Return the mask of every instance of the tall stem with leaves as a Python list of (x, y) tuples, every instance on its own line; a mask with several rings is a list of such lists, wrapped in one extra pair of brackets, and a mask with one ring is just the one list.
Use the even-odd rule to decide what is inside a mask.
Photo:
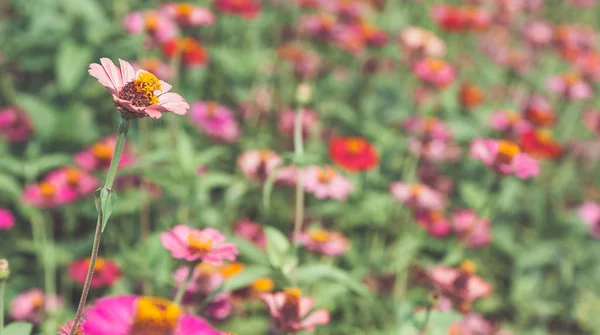
[(95, 266), (99, 250), (101, 235), (112, 211), (112, 206), (116, 198), (112, 189), (118, 168), (119, 163), (124, 147), (126, 138), (131, 121), (130, 119), (122, 119), (119, 125), (118, 132), (113, 154), (104, 186), (97, 190), (95, 194), (95, 199), (98, 215), (89, 265), (78, 307), (70, 335), (76, 335), (83, 315), (83, 311), (91, 285)]

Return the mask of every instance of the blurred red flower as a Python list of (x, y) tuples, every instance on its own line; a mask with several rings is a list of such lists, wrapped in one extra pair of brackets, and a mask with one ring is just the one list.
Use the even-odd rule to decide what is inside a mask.
[(551, 159), (558, 158), (563, 152), (562, 146), (554, 140), (550, 132), (543, 130), (531, 130), (522, 134), (520, 138), (520, 145), (523, 151), (536, 158), (547, 159)]
[(255, 19), (259, 13), (261, 8), (259, 3), (255, 0), (216, 0), (215, 5), (218, 10), (224, 13), (235, 15), (239, 16), (246, 19)]
[(356, 137), (342, 137), (333, 139), (329, 143), (329, 153), (333, 162), (339, 166), (349, 171), (356, 172), (370, 170), (377, 166), (379, 158), (375, 147), (364, 138)]
[(203, 45), (198, 41), (192, 38), (184, 38), (180, 39), (171, 39), (162, 44), (161, 48), (164, 55), (169, 58), (174, 57), (179, 51), (181, 54), (181, 58), (184, 65), (192, 67), (197, 66), (204, 66), (208, 62), (209, 56), (207, 51)]

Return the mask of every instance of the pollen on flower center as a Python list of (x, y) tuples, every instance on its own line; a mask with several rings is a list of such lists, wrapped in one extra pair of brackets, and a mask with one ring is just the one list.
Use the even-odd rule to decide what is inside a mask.
[(262, 292), (268, 292), (272, 291), (274, 287), (274, 283), (273, 282), (270, 278), (264, 277), (258, 279), (252, 283), (252, 288), (257, 291)]
[(327, 168), (319, 169), (318, 172), (317, 177), (319, 181), (320, 182), (324, 184), (328, 184), (332, 181), (336, 174), (335, 170), (329, 167), (325, 167)]
[(228, 278), (238, 274), (243, 271), (245, 267), (243, 264), (236, 262), (229, 264), (222, 267), (221, 267), (220, 271), (221, 275), (225, 278)]
[(212, 248), (212, 244), (213, 244), (212, 240), (196, 236), (193, 234), (188, 236), (188, 241), (190, 248), (197, 252), (205, 253), (210, 251)]
[(444, 66), (444, 62), (438, 59), (430, 58), (426, 60), (427, 64), (433, 72), (439, 72)]
[(467, 260), (466, 260), (461, 263), (460, 268), (461, 271), (470, 274), (474, 274), (476, 271), (476, 265), (473, 261)]
[(501, 163), (510, 164), (515, 156), (520, 153), (520, 148), (516, 143), (508, 141), (501, 140), (499, 143), (497, 160)]
[(298, 320), (300, 317), (299, 313), (299, 309), (301, 294), (301, 290), (297, 288), (288, 288), (283, 291), (284, 297), (284, 302), (282, 307), (281, 312), (284, 318), (291, 321)]
[(176, 5), (176, 8), (178, 16), (185, 18), (187, 18), (192, 13), (193, 9), (193, 5), (188, 3), (181, 3)]
[(105, 144), (100, 143), (96, 143), (92, 148), (92, 152), (95, 157), (100, 160), (109, 160), (112, 156), (112, 152), (113, 154), (111, 147)]
[(314, 230), (309, 233), (309, 237), (315, 242), (320, 243), (324, 243), (329, 241), (331, 237), (329, 232), (323, 229), (316, 229), (318, 230)]
[(176, 328), (178, 319), (181, 313), (180, 309), (178, 306), (166, 299), (150, 297), (142, 297), (138, 299), (132, 327), (128, 335), (172, 335)]
[(56, 193), (56, 188), (53, 184), (46, 182), (41, 182), (39, 185), (39, 191), (42, 197), (45, 198), (52, 198)]
[(120, 90), (118, 95), (120, 99), (130, 101), (135, 107), (147, 107), (158, 103), (158, 97), (154, 92), (162, 90), (162, 85), (159, 79), (154, 74), (147, 72), (141, 72), (136, 79), (125, 84), (121, 90)]
[(79, 170), (70, 168), (66, 172), (66, 179), (68, 184), (73, 185), (77, 185), (79, 182), (81, 177), (81, 173)]
[(357, 154), (364, 150), (364, 149), (366, 145), (364, 141), (360, 139), (351, 139), (347, 140), (346, 145), (348, 151), (353, 154)]
[[(95, 271), (98, 271), (102, 270), (105, 266), (106, 262), (102, 257), (98, 257), (96, 260), (94, 268)], [(89, 267), (91, 260), (92, 259), (88, 258), (86, 260), (86, 265)]]

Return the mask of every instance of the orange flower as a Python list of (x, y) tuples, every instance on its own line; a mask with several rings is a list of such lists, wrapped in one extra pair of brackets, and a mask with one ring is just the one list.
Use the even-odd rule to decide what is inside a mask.
[(477, 106), (484, 100), (484, 95), (482, 91), (478, 86), (472, 85), (466, 82), (461, 85), (459, 94), (461, 105), (465, 108), (472, 108)]

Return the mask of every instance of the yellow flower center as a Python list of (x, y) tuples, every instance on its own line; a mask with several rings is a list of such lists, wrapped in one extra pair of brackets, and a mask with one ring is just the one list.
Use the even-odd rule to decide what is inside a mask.
[(510, 141), (500, 140), (499, 143), (497, 159), (500, 163), (510, 164), (515, 156), (520, 153), (520, 147), (515, 143)]
[[(98, 257), (96, 260), (95, 266), (94, 267), (94, 271), (100, 271), (105, 268), (106, 263), (105, 259), (101, 257)], [(86, 260), (86, 265), (89, 267), (91, 260), (92, 259), (88, 258)]]
[(477, 267), (475, 263), (473, 261), (469, 260), (466, 260), (461, 263), (460, 268), (461, 271), (468, 274), (474, 274), (476, 271)]
[(136, 311), (134, 317), (133, 323), (129, 335), (172, 335), (176, 328), (178, 319), (181, 313), (180, 309), (178, 306), (166, 299), (151, 297), (140, 297), (137, 301)]
[(347, 150), (351, 153), (354, 154), (361, 153), (359, 152), (363, 151), (366, 145), (364, 141), (365, 140), (363, 140), (359, 138), (352, 138), (347, 140), (346, 145)]
[(264, 163), (265, 162), (274, 155), (274, 151), (268, 149), (264, 149), (259, 151), (260, 161)]
[(208, 276), (215, 273), (217, 271), (217, 267), (211, 264), (205, 263), (201, 263), (196, 266), (196, 271), (202, 276)]
[(580, 76), (576, 73), (574, 72), (570, 72), (563, 75), (563, 79), (568, 86), (572, 86), (580, 82), (581, 80)]
[(262, 292), (269, 292), (273, 290), (274, 289), (274, 285), (273, 281), (269, 278), (265, 277), (256, 280), (252, 283), (252, 287), (255, 291)]
[(300, 317), (299, 312), (299, 308), (301, 296), (301, 290), (298, 288), (288, 288), (284, 290), (284, 301), (283, 305), (281, 309), (281, 314), (285, 320), (293, 321), (297, 321)]
[(512, 125), (516, 124), (521, 118), (519, 114), (511, 111), (507, 113), (507, 119), (509, 124)]
[(198, 237), (197, 235), (192, 234), (188, 236), (188, 241), (190, 248), (196, 252), (202, 253), (206, 253), (210, 251), (212, 248), (213, 243), (212, 240), (201, 237), (202, 236)]
[(441, 71), (444, 67), (446, 63), (442, 60), (434, 58), (428, 58), (426, 61), (427, 64), (432, 72), (437, 72)]
[(330, 241), (331, 237), (329, 232), (323, 229), (318, 229), (314, 230), (309, 233), (309, 237), (315, 242), (320, 243), (325, 243), (329, 241)]
[(56, 193), (56, 187), (52, 184), (48, 182), (41, 182), (39, 185), (39, 191), (42, 197), (48, 199), (48, 198), (52, 198)]
[(39, 309), (43, 307), (45, 303), (45, 301), (44, 296), (40, 294), (36, 294), (33, 298), (32, 297), (31, 304), (34, 309)]
[(79, 182), (81, 178), (81, 173), (79, 170), (72, 168), (68, 168), (66, 172), (66, 179), (68, 184), (71, 185), (77, 185)]
[(206, 108), (208, 116), (212, 118), (213, 117), (215, 116), (219, 106), (220, 106), (219, 103), (211, 101), (206, 103)]
[(186, 18), (192, 13), (194, 7), (192, 4), (186, 3), (179, 3), (181, 4), (176, 4), (176, 7), (177, 15), (181, 17)]
[(111, 159), (113, 151), (111, 147), (108, 145), (101, 143), (96, 143), (92, 148), (92, 152), (95, 157), (100, 160), (107, 160)]
[(118, 94), (119, 98), (125, 100), (130, 101), (135, 107), (147, 107), (158, 103), (158, 97), (154, 92), (162, 90), (162, 85), (159, 79), (153, 74), (149, 72), (141, 72), (136, 79), (125, 84)]
[(418, 197), (422, 191), (424, 187), (420, 184), (413, 184), (415, 185), (411, 185), (410, 188), (411, 195), (414, 197)]
[(336, 174), (336, 171), (330, 167), (324, 167), (326, 168), (319, 169), (317, 174), (317, 178), (319, 182), (324, 184), (328, 184), (332, 181)]
[(151, 13), (144, 15), (144, 21), (145, 29), (149, 31), (153, 31), (157, 29), (158, 27), (158, 16), (155, 14)]
[(236, 275), (243, 271), (245, 267), (244, 265), (238, 262), (234, 262), (227, 265), (222, 266), (220, 270), (221, 275), (225, 278), (228, 278)]

